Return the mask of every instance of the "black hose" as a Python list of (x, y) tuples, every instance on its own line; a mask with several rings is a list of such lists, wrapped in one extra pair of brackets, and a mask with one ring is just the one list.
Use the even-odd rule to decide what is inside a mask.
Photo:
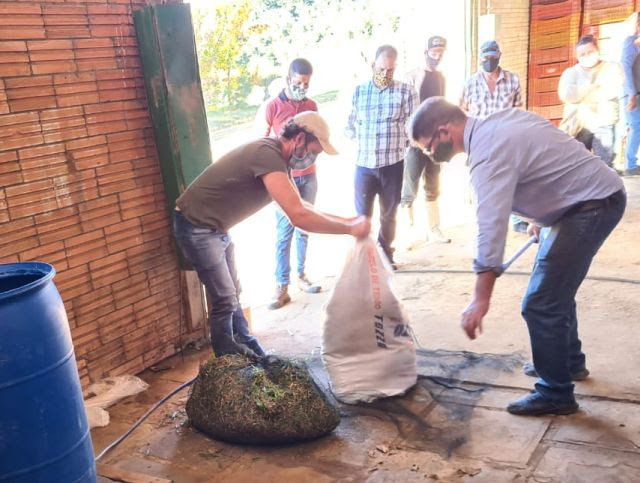
[[(456, 274), (477, 274), (474, 271), (461, 269), (409, 269), (407, 270), (404, 269), (393, 272), (399, 274), (418, 274), (433, 273)], [(630, 279), (617, 277), (597, 276), (587, 276), (584, 280), (600, 281), (605, 282), (626, 283), (640, 285), (640, 280)], [(506, 271), (501, 275), (530, 276), (532, 272), (518, 271)]]
[(153, 405), (146, 413), (142, 416), (123, 434), (101, 451), (95, 458), (96, 462), (106, 454), (117, 446), (127, 437), (160, 406), (177, 393), (183, 389), (193, 384), (197, 380), (197, 375), (195, 377), (179, 386)]

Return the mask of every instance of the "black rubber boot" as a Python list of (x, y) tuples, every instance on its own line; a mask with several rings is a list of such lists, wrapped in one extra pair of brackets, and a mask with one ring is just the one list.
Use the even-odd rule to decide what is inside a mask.
[(218, 357), (229, 354), (241, 354), (250, 357), (256, 358), (259, 356), (252, 350), (243, 344), (240, 344), (236, 342), (233, 336), (232, 321), (233, 323), (232, 314), (231, 314), (221, 319), (218, 319), (211, 324), (211, 344), (216, 357)]
[(254, 352), (257, 356), (261, 357), (265, 357), (266, 355), (263, 349), (257, 340), (255, 338), (251, 340), (244, 343), (243, 345), (247, 347)]

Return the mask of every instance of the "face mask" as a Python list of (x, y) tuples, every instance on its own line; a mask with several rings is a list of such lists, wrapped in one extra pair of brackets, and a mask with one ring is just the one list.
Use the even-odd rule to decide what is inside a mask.
[(306, 169), (314, 163), (317, 157), (317, 154), (308, 152), (306, 143), (299, 148), (295, 150), (290, 160), (289, 165), (291, 169), (300, 170)]
[(453, 140), (444, 142), (440, 142), (437, 147), (433, 153), (433, 160), (437, 162), (449, 162), (453, 155)]
[(290, 165), (291, 169), (296, 170), (303, 170), (309, 167), (315, 162), (317, 158), (317, 154), (311, 153), (306, 153), (301, 157), (294, 154), (290, 161)]
[(493, 72), (498, 66), (499, 62), (499, 58), (487, 58), (481, 62), (481, 65), (484, 71), (488, 72)]
[(582, 67), (587, 68), (593, 68), (599, 61), (599, 55), (596, 51), (592, 53), (587, 55), (588, 56), (582, 57), (579, 61), (579, 63)]
[(295, 101), (299, 101), (303, 100), (306, 96), (306, 90), (304, 87), (296, 85), (291, 84), (290, 86), (289, 84), (289, 91), (291, 95), (291, 99)]
[(373, 81), (376, 86), (377, 87), (382, 90), (386, 89), (389, 85), (389, 81), (386, 76), (383, 72), (375, 72), (373, 77)]
[(441, 60), (442, 59), (436, 59), (428, 55), (426, 56), (427, 62), (427, 63), (430, 69), (436, 69), (439, 64)]

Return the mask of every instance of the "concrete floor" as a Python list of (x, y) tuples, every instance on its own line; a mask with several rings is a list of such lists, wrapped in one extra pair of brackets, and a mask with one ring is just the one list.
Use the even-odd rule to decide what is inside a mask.
[[(503, 408), (509, 401), (526, 393), (534, 381), (521, 373), (522, 363), (529, 359), (528, 335), (518, 307), (528, 279), (517, 273), (529, 270), (535, 252), (526, 253), (498, 282), (483, 336), (470, 342), (459, 328), (459, 316), (473, 288), (474, 275), (427, 272), (431, 270), (468, 268), (473, 246), (473, 227), (468, 224), (448, 229), (454, 243), (444, 246), (430, 246), (397, 255), (403, 270), (425, 270), (425, 273), (398, 273), (395, 283), (424, 350), (418, 358), (420, 380), (407, 395), (364, 406), (342, 406), (342, 422), (330, 436), (308, 443), (283, 447), (241, 447), (214, 441), (190, 428), (184, 412), (187, 390), (172, 398), (101, 462), (115, 467), (181, 482), (230, 481), (349, 481), (600, 482), (640, 482), (640, 333), (637, 303), (640, 293), (639, 284), (592, 280), (585, 281), (578, 295), (580, 331), (592, 376), (575, 387), (582, 411), (572, 416), (530, 418), (510, 416)], [(254, 331), (272, 353), (305, 358), (319, 378), (324, 376), (319, 358), (323, 318), (322, 307), (330, 295), (328, 290), (317, 295), (294, 293), (291, 305), (273, 313), (262, 307), (253, 308)], [(198, 364), (209, 356), (210, 349), (192, 350), (183, 360), (177, 356), (140, 375), (151, 387), (144, 393), (127, 399), (110, 409), (112, 424), (91, 432), (97, 452), (123, 432), (157, 400), (197, 373)], [(602, 248), (588, 275), (640, 280), (640, 178), (624, 179), (629, 193), (629, 207), (621, 225)], [(527, 239), (521, 235), (510, 235), (507, 253), (511, 253)], [(329, 276), (321, 281), (329, 289), (335, 280)]]

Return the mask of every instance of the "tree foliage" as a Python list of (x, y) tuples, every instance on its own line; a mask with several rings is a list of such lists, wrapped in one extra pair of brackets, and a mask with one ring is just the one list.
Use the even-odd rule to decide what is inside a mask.
[(209, 108), (232, 107), (242, 104), (254, 85), (265, 88), (274, 77), (282, 75), (284, 67), (295, 57), (322, 49), (338, 53), (349, 45), (359, 45), (381, 32), (397, 30), (399, 17), (392, 15), (373, 6), (381, 0), (242, 0), (194, 10), (194, 24), (204, 92)]

